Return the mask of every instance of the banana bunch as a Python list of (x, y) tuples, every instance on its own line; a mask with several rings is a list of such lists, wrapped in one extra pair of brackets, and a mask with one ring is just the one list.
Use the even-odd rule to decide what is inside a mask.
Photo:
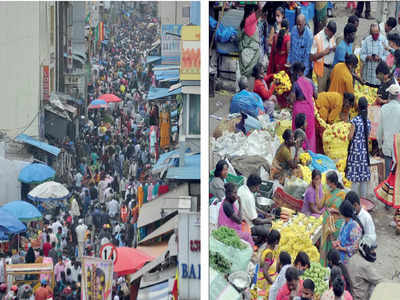
[(309, 165), (311, 163), (312, 159), (309, 153), (308, 152), (304, 152), (299, 155), (299, 157), (300, 163), (305, 166)]
[(341, 159), (345, 156), (347, 159), (347, 151), (349, 142), (348, 137), (350, 131), (351, 125), (350, 123), (341, 121), (342, 122), (335, 123), (331, 125), (327, 126), (323, 134), (323, 145), (325, 154), (334, 160)]
[(276, 252), (278, 256), (281, 251), (286, 251), (293, 257), (297, 256), (298, 252), (302, 251), (306, 252), (309, 256), (312, 262), (319, 262), (320, 256), (318, 249), (312, 244), (311, 236), (313, 232), (312, 229), (315, 228), (314, 230), (320, 226), (320, 220), (315, 218), (308, 217), (304, 215), (299, 213), (296, 217), (293, 217), (290, 221), (286, 223), (280, 220), (280, 221), (273, 222), (272, 228), (278, 230), (281, 234), (281, 238), (280, 243)]
[(280, 83), (276, 86), (275, 90), (278, 95), (281, 95), (291, 90), (292, 86), (291, 80), (290, 79), (288, 75), (285, 71), (280, 71), (280, 72), (274, 75), (274, 79), (278, 81)]

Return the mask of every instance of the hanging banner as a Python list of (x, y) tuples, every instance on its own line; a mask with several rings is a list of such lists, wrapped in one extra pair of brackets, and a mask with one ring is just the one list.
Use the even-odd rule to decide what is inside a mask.
[(183, 26), (181, 32), (181, 53), (180, 76), (180, 80), (200, 80), (200, 26)]
[(49, 66), (43, 66), (43, 70), (42, 87), (42, 91), (43, 101), (49, 101), (50, 96), (49, 93)]
[(162, 64), (173, 65), (179, 65), (181, 52), (180, 45), (180, 37), (182, 25), (170, 24), (166, 24), (161, 26), (161, 48)]
[(113, 262), (110, 260), (103, 260), (99, 258), (91, 257), (82, 257), (82, 275), (81, 284), (82, 288), (81, 293), (81, 300), (95, 300), (99, 299), (106, 300), (112, 300), (112, 291), (113, 269)]

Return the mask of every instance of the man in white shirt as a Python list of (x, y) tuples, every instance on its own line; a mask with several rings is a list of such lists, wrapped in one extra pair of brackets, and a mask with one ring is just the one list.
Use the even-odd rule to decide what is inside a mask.
[(376, 235), (375, 226), (372, 218), (370, 214), (361, 206), (360, 199), (356, 192), (352, 191), (351, 191), (349, 192), (348, 192), (345, 199), (350, 201), (352, 204), (356, 212), (358, 218), (363, 226), (364, 232), (364, 236), (369, 236), (370, 240), (376, 243)]
[(284, 251), (282, 251), (279, 256), (279, 260), (277, 263), (277, 271), (278, 275), (270, 288), (269, 293), (269, 300), (276, 300), (277, 295), (282, 286), (286, 283), (286, 279), (285, 275), (288, 268), (292, 266), (291, 263), (291, 255)]
[(313, 70), (317, 77), (318, 85), (318, 92), (326, 92), (328, 89), (328, 83), (333, 66), (334, 57), (336, 48), (336, 42), (334, 37), (336, 33), (337, 27), (335, 21), (330, 21), (325, 28), (318, 33), (314, 38), (310, 54), (310, 59), (314, 64), (314, 70)]
[(390, 172), (390, 166), (392, 162), (393, 156), (393, 148), (394, 134), (399, 133), (400, 131), (400, 103), (398, 97), (400, 94), (400, 86), (393, 83), (387, 90), (389, 93), (389, 103), (383, 105), (381, 109), (381, 113), (380, 120), (378, 128), (377, 137), (378, 144), (383, 153), (385, 161), (385, 165), (386, 171), (385, 178), (387, 178)]
[(58, 230), (59, 227), (63, 227), (62, 226), (61, 222), (57, 219), (51, 226), (53, 234), (54, 233), (55, 234)]
[(111, 201), (107, 203), (107, 211), (110, 217), (110, 218), (114, 219), (115, 217), (119, 212), (119, 204), (117, 200), (113, 199)]
[(242, 185), (238, 190), (238, 195), (241, 200), (242, 210), (242, 214), (244, 219), (250, 227), (252, 235), (256, 245), (260, 245), (264, 243), (268, 234), (270, 230), (269, 226), (266, 224), (271, 224), (271, 220), (264, 218), (259, 218), (256, 206), (256, 200), (254, 194), (258, 191), (261, 184), (261, 178), (257, 175), (252, 174), (248, 177), (246, 185)]
[(75, 182), (75, 186), (78, 188), (81, 188), (82, 184), (82, 180), (83, 178), (82, 174), (78, 171), (74, 178)]
[(83, 219), (80, 219), (79, 221), (79, 225), (77, 226), (75, 230), (76, 232), (78, 244), (78, 249), (79, 257), (82, 257), (84, 253), (84, 247), (85, 239), (87, 228), (87, 226), (83, 223)]

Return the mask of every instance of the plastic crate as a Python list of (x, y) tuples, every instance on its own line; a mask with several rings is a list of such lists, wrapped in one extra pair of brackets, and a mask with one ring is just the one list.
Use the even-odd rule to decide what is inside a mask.
[[(227, 183), (233, 183), (237, 185), (239, 187), (244, 184), (245, 178), (246, 177), (240, 176), (236, 176), (228, 173), (226, 180)], [(214, 176), (214, 171), (211, 171), (210, 174), (210, 183), (213, 178)]]
[(259, 192), (260, 196), (265, 198), (272, 199), (273, 195), (273, 182), (271, 181), (262, 181)]

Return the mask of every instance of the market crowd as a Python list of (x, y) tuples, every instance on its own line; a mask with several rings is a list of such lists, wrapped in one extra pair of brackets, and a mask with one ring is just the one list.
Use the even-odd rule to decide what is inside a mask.
[[(108, 104), (108, 108), (99, 108), (89, 109), (87, 120), (80, 130), (79, 140), (66, 139), (60, 147), (72, 155), (73, 159), (65, 177), (58, 179), (73, 192), (71, 197), (55, 207), (41, 202), (41, 208), (45, 217), (43, 221), (30, 224), (28, 232), (20, 237), (20, 241), (11, 242), (9, 248), (13, 252), (2, 254), (0, 272), (0, 299), (81, 299), (81, 266), (80, 257), (85, 256), (97, 256), (102, 245), (112, 243), (116, 246), (136, 247), (139, 235), (146, 233), (138, 231), (137, 224), (140, 206), (145, 203), (168, 191), (168, 186), (153, 178), (150, 171), (157, 158), (156, 149), (150, 147), (149, 127), (159, 125), (158, 107), (146, 105), (145, 96), (151, 86), (156, 86), (155, 76), (146, 62), (146, 57), (159, 37), (159, 21), (148, 15), (132, 15), (130, 17), (122, 16), (118, 24), (105, 24), (106, 28), (110, 30), (108, 43), (101, 43), (99, 54), (90, 58), (99, 66), (88, 86), (89, 97), (88, 104), (102, 94), (112, 94), (121, 98), (120, 102)], [(6, 289), (3, 264), (51, 262), (54, 266), (55, 284), (53, 289), (50, 277), (40, 276), (40, 285), (34, 293), (28, 284), (21, 286), (13, 285), (10, 292), (6, 295)], [(124, 276), (114, 280), (112, 299), (129, 299), (129, 288)], [(23, 240), (27, 241), (26, 250), (16, 245)], [(36, 247), (30, 243), (35, 235), (39, 243)]]
[[(363, 200), (369, 197), (372, 156), (384, 158), (386, 180), (373, 189), (377, 199), (395, 210), (395, 217), (388, 221), (400, 233), (400, 203), (396, 197), (400, 181), (398, 164), (400, 144), (400, 33), (397, 29), (398, 18), (394, 16), (395, 10), (391, 11), (385, 21), (371, 23), (368, 36), (359, 36), (359, 18), (372, 19), (369, 1), (363, 16), (364, 2), (349, 2), (348, 9), (353, 9), (342, 32), (338, 32), (338, 24), (327, 16), (333, 12), (328, 2), (315, 2), (314, 33), (310, 28), (305, 16), (295, 2), (271, 2), (259, 4), (246, 4), (238, 33), (239, 54), (238, 83), (239, 91), (232, 99), (230, 113), (243, 113), (255, 118), (267, 114), (272, 122), (277, 112), (285, 108), (291, 112), (291, 126), (282, 130), (281, 143), (274, 154), (269, 170), (269, 180), (282, 188), (295, 178), (308, 182), (303, 191), (301, 211), (304, 215), (322, 219), (322, 233), (318, 244), (321, 266), (330, 268), (329, 288), (318, 299), (346, 299), (369, 300), (376, 285), (384, 280), (375, 268), (377, 241), (373, 217), (363, 206)], [(252, 299), (282, 300), (286, 299), (316, 299), (315, 289), (317, 282), (300, 279), (305, 270), (310, 268), (310, 259), (306, 253), (300, 251), (296, 258), (284, 251), (276, 253), (282, 235), (270, 227), (277, 215), (266, 213), (256, 204), (263, 182), (258, 173), (248, 176), (245, 183), (239, 186), (231, 181), (227, 171), (233, 168), (226, 160), (220, 160), (216, 165), (210, 185), (211, 203), (219, 207), (217, 226), (226, 226), (236, 231), (239, 237), (253, 246), (259, 270)], [(315, 154), (320, 161), (324, 154), (336, 163), (337, 170), (322, 172), (317, 168), (304, 172)], [(295, 11), (295, 24), (291, 27), (285, 15), (289, 11)], [(379, 122), (372, 124), (369, 113), (371, 106), (375, 109)], [(241, 129), (247, 135), (253, 130)], [(301, 2), (304, 8), (311, 3)], [(333, 134), (334, 138), (328, 139), (328, 133)], [(375, 134), (370, 136), (374, 125)], [(377, 18), (383, 19), (378, 11)]]

